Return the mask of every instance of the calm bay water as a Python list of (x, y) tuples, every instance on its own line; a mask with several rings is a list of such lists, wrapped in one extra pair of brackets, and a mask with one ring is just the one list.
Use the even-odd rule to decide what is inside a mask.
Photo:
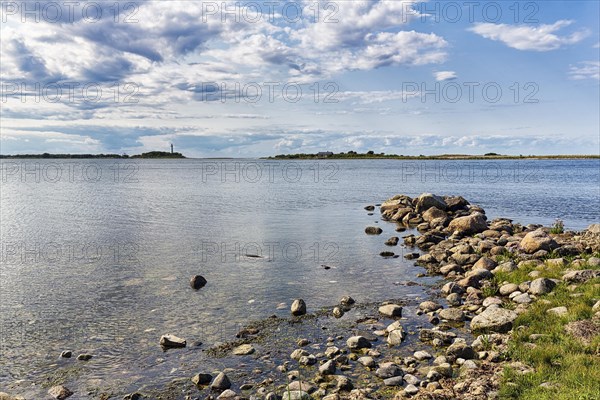
[[(382, 243), (395, 233), (393, 224), (379, 221), (378, 211), (370, 217), (362, 208), (401, 193), (414, 196), (424, 192), (462, 196), (485, 209), (489, 218), (508, 217), (518, 222), (550, 224), (560, 217), (568, 229), (582, 229), (591, 223), (600, 223), (600, 160), (480, 161), (422, 161), (372, 160), (326, 161), (191, 160), (2, 160), (0, 212), (1, 267), (0, 272), (0, 388), (15, 385), (25, 395), (40, 396), (39, 377), (69, 368), (74, 362), (57, 358), (62, 350), (96, 355), (85, 367), (85, 376), (74, 376), (69, 379), (86, 387), (99, 381), (134, 391), (141, 383), (155, 382), (176, 371), (189, 377), (185, 361), (202, 357), (191, 348), (182, 353), (163, 353), (158, 345), (159, 336), (169, 332), (210, 345), (232, 339), (240, 326), (249, 321), (274, 314), (285, 316), (292, 298), (304, 298), (312, 311), (335, 304), (346, 293), (363, 302), (424, 295), (422, 287), (401, 285), (422, 271), (401, 257), (407, 249), (393, 248), (400, 258), (384, 259), (377, 255), (387, 247)], [(189, 276), (203, 274), (209, 285), (197, 292), (189, 288)], [(380, 237), (365, 236), (364, 228), (377, 222), (385, 231)]]

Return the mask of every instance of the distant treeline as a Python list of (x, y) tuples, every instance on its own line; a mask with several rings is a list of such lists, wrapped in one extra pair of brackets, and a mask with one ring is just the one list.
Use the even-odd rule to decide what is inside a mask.
[(149, 152), (130, 156), (126, 154), (49, 154), (51, 153), (33, 154), (7, 155), (0, 155), (0, 158), (24, 158), (47, 159), (78, 159), (101, 158), (119, 159), (136, 158), (187, 158), (180, 153), (174, 153), (158, 151)]
[(417, 160), (473, 160), (496, 159), (599, 159), (600, 155), (503, 155), (493, 152), (480, 155), (450, 154), (413, 156), (392, 154), (378, 153), (371, 151), (364, 153), (358, 153), (354, 151), (345, 152), (338, 153), (324, 152), (312, 154), (308, 153), (288, 154), (283, 154), (264, 158), (266, 159), (394, 159)]

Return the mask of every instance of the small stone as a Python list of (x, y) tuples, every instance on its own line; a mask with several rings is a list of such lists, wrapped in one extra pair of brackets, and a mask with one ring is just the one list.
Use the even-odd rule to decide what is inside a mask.
[(372, 368), (375, 367), (376, 364), (373, 358), (369, 356), (366, 356), (358, 358), (357, 362), (368, 368)]
[(539, 278), (532, 281), (529, 288), (529, 293), (536, 295), (541, 295), (546, 294), (552, 291), (557, 284), (552, 280), (547, 278)]
[(58, 400), (63, 400), (73, 395), (73, 392), (66, 387), (62, 385), (57, 385), (52, 387), (48, 390), (48, 394), (52, 397)]
[(343, 317), (344, 313), (344, 311), (339, 307), (334, 307), (332, 313), (335, 318), (339, 318)]
[(72, 356), (72, 352), (68, 350), (64, 351), (63, 351), (60, 356), (62, 358), (71, 358)]
[(212, 375), (204, 373), (201, 373), (197, 374), (191, 379), (194, 384), (198, 386), (204, 386), (209, 385), (212, 380)]
[(163, 335), (160, 339), (160, 345), (166, 348), (179, 348), (186, 347), (186, 340), (171, 334), (165, 334), (167, 335)]
[(526, 293), (523, 293), (512, 298), (512, 301), (518, 304), (528, 304), (532, 302), (533, 301), (531, 297)]
[(347, 345), (350, 350), (359, 350), (365, 348), (371, 348), (372, 346), (370, 342), (365, 337), (361, 336), (353, 336), (348, 339), (346, 343)]
[(282, 397), (282, 400), (311, 400), (311, 396), (307, 393), (303, 391), (285, 391)]
[(237, 398), (237, 393), (230, 389), (228, 389), (224, 391), (216, 398), (219, 400), (229, 399), (233, 399)]
[(371, 235), (378, 235), (382, 233), (383, 231), (380, 227), (376, 227), (370, 226), (366, 228), (365, 229), (365, 233)]
[(390, 362), (385, 362), (387, 363), (382, 363), (375, 373), (378, 378), (384, 379), (403, 375), (403, 371), (397, 364)]
[(433, 358), (433, 356), (429, 353), (426, 351), (418, 351), (413, 354), (413, 355), (416, 359), (420, 361)]
[(93, 358), (93, 355), (89, 354), (80, 354), (77, 356), (77, 360), (84, 361), (88, 361)]
[(207, 284), (207, 281), (203, 276), (199, 275), (195, 275), (197, 276), (193, 276), (190, 280), (190, 285), (193, 289), (198, 290), (203, 287)]
[(400, 329), (396, 329), (388, 333), (388, 336), (386, 340), (388, 344), (394, 346), (396, 345), (400, 345), (402, 341), (403, 341), (406, 335), (406, 334), (402, 327), (398, 328)]
[(316, 364), (317, 360), (315, 356), (311, 354), (307, 355), (309, 356), (303, 356), (298, 360), (299, 364), (304, 365), (312, 365)]
[(306, 304), (304, 300), (302, 299), (297, 299), (295, 300), (294, 300), (291, 306), (291, 311), (292, 315), (296, 316), (300, 316), (306, 314)]
[(387, 317), (394, 318), (394, 317), (398, 317), (398, 318), (402, 316), (402, 307), (398, 305), (394, 304), (389, 304), (379, 307), (379, 313)]
[(456, 293), (450, 293), (446, 298), (446, 299), (451, 306), (460, 306), (462, 303), (462, 299), (460, 295)]
[(420, 303), (419, 308), (419, 309), (426, 313), (432, 312), (442, 308), (443, 307), (439, 304), (435, 302), (431, 301), (427, 301)]
[(236, 355), (249, 355), (255, 352), (255, 348), (251, 345), (249, 344), (243, 344), (233, 349), (233, 354)]
[(403, 377), (401, 376), (394, 376), (396, 377), (392, 377), (384, 379), (384, 382), (383, 380), (385, 386), (401, 386), (403, 383)]
[(568, 315), (568, 311), (567, 307), (563, 306), (559, 306), (561, 307), (557, 307), (549, 309), (547, 311), (548, 314), (553, 314), (560, 317)]
[(419, 388), (412, 384), (410, 384), (405, 387), (404, 391), (407, 395), (411, 396), (415, 395), (419, 392)]
[(499, 291), (500, 295), (505, 296), (507, 296), (514, 292), (518, 290), (518, 285), (517, 285), (513, 283), (509, 283), (509, 284), (502, 285), (499, 289)]
[(333, 360), (329, 360), (323, 364), (319, 367), (319, 373), (322, 375), (331, 375), (335, 374), (336, 368), (336, 362)]
[(221, 390), (225, 390), (230, 388), (231, 387), (231, 383), (229, 379), (225, 373), (221, 372), (215, 377), (215, 379), (214, 380), (210, 386), (212, 389)]
[(460, 322), (465, 320), (465, 315), (463, 311), (457, 308), (449, 308), (447, 309), (443, 309), (438, 313), (439, 317), (445, 320), (456, 322)]
[(349, 296), (345, 296), (341, 298), (340, 303), (341, 305), (348, 306), (355, 304), (355, 300), (351, 297)]
[(490, 307), (478, 315), (473, 318), (470, 325), (471, 329), (475, 331), (480, 330), (486, 330), (503, 333), (507, 332), (512, 328), (514, 320), (517, 318), (518, 314), (513, 311), (505, 309), (493, 307)]
[(297, 341), (297, 345), (300, 347), (302, 347), (306, 346), (311, 343), (310, 342), (308, 339), (302, 338)]

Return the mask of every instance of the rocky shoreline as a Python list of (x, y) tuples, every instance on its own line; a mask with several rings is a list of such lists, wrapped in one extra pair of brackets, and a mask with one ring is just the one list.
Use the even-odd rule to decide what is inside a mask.
[[(441, 196), (425, 193), (415, 199), (400, 194), (376, 206), (364, 207), (369, 213), (379, 208), (382, 219), (392, 224), (398, 233), (414, 227), (420, 234), (388, 237), (384, 243), (392, 249), (401, 246), (410, 250), (405, 256), (432, 275), (441, 276), (445, 279), (426, 301), (395, 299), (375, 304), (364, 304), (347, 295), (334, 307), (306, 313), (311, 305), (298, 298), (292, 305), (289, 318), (271, 318), (250, 324), (238, 333), (236, 340), (205, 350), (212, 357), (232, 357), (240, 359), (238, 367), (215, 371), (199, 371), (196, 375), (175, 382), (163, 391), (142, 390), (125, 396), (103, 393), (93, 398), (108, 399), (321, 399), (475, 399), (520, 398), (524, 378), (534, 382), (545, 379), (543, 367), (532, 354), (564, 339), (587, 357), (600, 357), (600, 225), (596, 224), (581, 232), (561, 232), (537, 225), (523, 226), (503, 217), (488, 222), (483, 209), (458, 196)], [(559, 390), (570, 390), (569, 381), (558, 379), (541, 382), (534, 388), (551, 396)], [(48, 389), (50, 398), (67, 399), (74, 393), (59, 383)], [(165, 335), (159, 343), (166, 347), (185, 347), (186, 339)], [(367, 235), (382, 235), (382, 227), (372, 226), (365, 229)], [(536, 330), (549, 321), (556, 326), (546, 332)], [(600, 369), (592, 369), (591, 381), (596, 383)], [(0, 400), (20, 399), (0, 392)], [(392, 250), (380, 256), (397, 257)], [(583, 393), (594, 388), (582, 387)]]

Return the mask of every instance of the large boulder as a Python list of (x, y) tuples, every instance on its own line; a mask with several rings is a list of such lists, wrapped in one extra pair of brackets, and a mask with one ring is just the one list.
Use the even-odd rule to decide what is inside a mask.
[(429, 193), (422, 193), (416, 200), (416, 209), (417, 213), (422, 213), (426, 211), (431, 207), (435, 207), (441, 210), (447, 210), (447, 205), (445, 201), (442, 197)]
[(513, 311), (497, 307), (489, 307), (483, 312), (472, 319), (470, 326), (472, 331), (488, 331), (504, 333), (509, 331), (512, 329), (514, 320), (518, 317), (517, 313)]
[(450, 222), (449, 226), (449, 230), (453, 232), (457, 232), (464, 235), (479, 233), (485, 231), (487, 227), (486, 217), (480, 213), (475, 213), (470, 215), (456, 218)]
[(537, 229), (537, 230), (527, 233), (520, 243), (521, 249), (527, 253), (532, 254), (540, 250), (551, 251), (557, 248), (558, 244), (546, 232), (541, 229)]
[(600, 234), (600, 224), (591, 224), (587, 229), (587, 231), (591, 233)]
[(448, 207), (448, 210), (454, 212), (460, 210), (466, 210), (469, 204), (467, 200), (460, 196), (453, 196), (451, 197), (447, 197), (446, 196), (445, 201)]
[(433, 221), (437, 219), (443, 219), (447, 218), (447, 213), (444, 211), (434, 206), (435, 207), (431, 207), (422, 214), (422, 218), (427, 222), (429, 222)]

